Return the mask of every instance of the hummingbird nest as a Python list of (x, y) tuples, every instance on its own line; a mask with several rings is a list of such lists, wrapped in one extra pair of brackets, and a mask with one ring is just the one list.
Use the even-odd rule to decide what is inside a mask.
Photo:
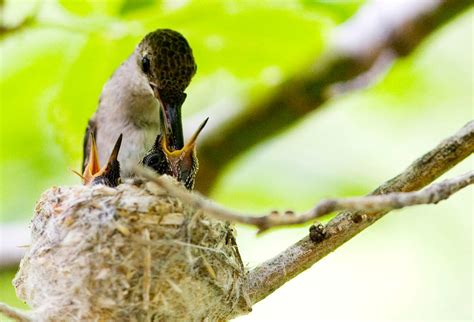
[(31, 227), (31, 245), (22, 261), (14, 282), (18, 296), (32, 308), (35, 321), (212, 321), (225, 320), (250, 311), (250, 301), (248, 297), (246, 275), (234, 237), (231, 224), (210, 218), (200, 210), (194, 209), (175, 198), (170, 197), (157, 185), (151, 182), (140, 182), (136, 180), (111, 188), (102, 185), (90, 186), (54, 187), (44, 193), (37, 205)]

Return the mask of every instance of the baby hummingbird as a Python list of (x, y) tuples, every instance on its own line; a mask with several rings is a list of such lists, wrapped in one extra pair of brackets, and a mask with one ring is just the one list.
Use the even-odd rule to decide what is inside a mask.
[(91, 132), (90, 137), (91, 147), (89, 151), (88, 162), (84, 170), (82, 175), (76, 172), (82, 179), (84, 185), (88, 185), (103, 184), (112, 187), (116, 187), (120, 182), (120, 164), (118, 160), (118, 157), (122, 141), (122, 134), (118, 137), (107, 162), (101, 169), (98, 156), (98, 152), (95, 137)]
[(196, 153), (196, 142), (199, 135), (205, 126), (209, 118), (206, 118), (184, 146), (180, 149), (170, 149), (168, 144), (166, 135), (161, 134), (157, 136), (155, 143), (152, 149), (144, 158), (142, 163), (156, 171), (159, 174), (166, 174), (174, 177), (180, 182), (182, 182), (187, 189), (192, 190), (194, 187), (195, 178), (198, 170), (198, 159)]

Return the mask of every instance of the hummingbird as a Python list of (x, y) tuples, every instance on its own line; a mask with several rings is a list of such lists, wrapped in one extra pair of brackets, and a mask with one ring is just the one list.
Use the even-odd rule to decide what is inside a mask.
[(123, 145), (117, 161), (121, 163), (121, 177), (133, 177), (135, 166), (140, 163), (147, 152), (153, 146), (156, 136), (161, 133), (165, 139), (169, 151), (179, 150), (184, 147), (181, 117), (181, 107), (186, 97), (185, 91), (197, 69), (191, 48), (185, 38), (178, 32), (168, 29), (158, 29), (146, 35), (126, 61), (121, 64), (104, 86), (101, 93), (97, 110), (89, 121), (84, 138), (82, 170), (90, 163), (90, 152), (92, 145), (91, 137), (95, 137), (97, 146), (98, 160), (102, 163), (106, 162), (106, 151), (110, 151), (119, 133), (123, 133)]
[(90, 185), (103, 184), (111, 187), (115, 187), (121, 182), (120, 171), (120, 164), (118, 160), (118, 156), (122, 141), (122, 134), (118, 137), (107, 162), (101, 169), (99, 160), (96, 142), (94, 135), (91, 132), (89, 139), (91, 143), (91, 147), (89, 151), (88, 162), (84, 170), (82, 175), (77, 172), (74, 172), (82, 178), (84, 185)]
[(205, 126), (209, 118), (206, 118), (201, 124), (185, 145), (180, 149), (170, 149), (167, 140), (167, 135), (159, 134), (156, 139), (153, 147), (143, 159), (142, 163), (154, 170), (159, 174), (166, 174), (175, 177), (178, 181), (183, 183), (188, 190), (192, 190), (194, 188), (194, 184), (199, 165), (196, 150), (196, 142), (199, 135)]

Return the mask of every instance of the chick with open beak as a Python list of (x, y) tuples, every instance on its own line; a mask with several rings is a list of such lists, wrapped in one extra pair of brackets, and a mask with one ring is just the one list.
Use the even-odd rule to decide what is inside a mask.
[(91, 148), (89, 154), (89, 161), (84, 170), (82, 175), (76, 172), (82, 179), (84, 185), (91, 185), (102, 184), (111, 187), (116, 187), (121, 182), (120, 173), (120, 164), (118, 160), (118, 157), (122, 141), (122, 133), (118, 138), (106, 164), (101, 168), (98, 156), (98, 152), (94, 135), (90, 133)]
[(170, 146), (167, 140), (167, 136), (162, 134), (158, 135), (152, 149), (144, 158), (142, 163), (154, 170), (159, 174), (166, 174), (175, 177), (178, 181), (183, 183), (186, 188), (190, 190), (194, 188), (195, 179), (199, 165), (196, 150), (196, 143), (199, 135), (205, 126), (209, 118), (206, 118), (185, 145), (180, 149), (170, 149)]
[(99, 162), (105, 163), (108, 156), (105, 152), (111, 150), (118, 135), (122, 132), (124, 138), (119, 159), (121, 166), (121, 176), (125, 178), (133, 176), (136, 165), (140, 163), (145, 155), (153, 146), (155, 139), (162, 129), (169, 149), (174, 150), (182, 149), (184, 145), (181, 120), (181, 107), (186, 97), (185, 91), (196, 71), (196, 67), (191, 48), (185, 38), (178, 32), (167, 29), (159, 29), (146, 35), (129, 58), (119, 67), (104, 86), (99, 102), (98, 109), (89, 122), (84, 139), (83, 161), (82, 165), (83, 169), (87, 166), (92, 145), (90, 133), (95, 134)]

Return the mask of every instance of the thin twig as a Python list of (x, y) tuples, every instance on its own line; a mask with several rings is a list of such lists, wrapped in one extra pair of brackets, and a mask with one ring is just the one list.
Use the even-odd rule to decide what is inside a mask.
[(371, 1), (363, 5), (357, 13), (337, 29), (327, 51), (279, 85), (274, 88), (269, 96), (258, 102), (250, 102), (247, 107), (242, 106), (247, 102), (225, 102), (187, 122), (184, 128), (195, 129), (205, 115), (216, 115), (215, 110), (223, 117), (211, 118), (210, 128), (201, 135), (199, 147), (200, 168), (196, 182), (196, 189), (205, 194), (212, 188), (212, 184), (221, 172), (231, 161), (250, 148), (290, 126), (302, 118), (320, 107), (331, 98), (343, 91), (350, 91), (367, 85), (377, 80), (398, 57), (408, 55), (429, 36), (449, 21), (472, 6), (472, 0), (448, 0), (434, 1), (427, 0), (409, 2), (403, 1), (383, 2)]
[(28, 313), (21, 310), (16, 309), (4, 303), (0, 302), (0, 313), (4, 315), (6, 317), (18, 322), (29, 322), (33, 321), (31, 317), (28, 314)]
[[(164, 176), (160, 177), (150, 170), (138, 167), (136, 171), (146, 178), (155, 182), (163, 188), (171, 195), (194, 207), (199, 208), (218, 219), (256, 226), (261, 232), (274, 226), (301, 224), (338, 210), (347, 210), (386, 211), (413, 205), (422, 204), (436, 203), (447, 198), (452, 194), (466, 186), (473, 183), (473, 173), (471, 172), (459, 177), (438, 183), (422, 191), (409, 192), (417, 189), (409, 187), (402, 188), (393, 184), (397, 181), (407, 184), (412, 181), (409, 176), (413, 175), (413, 164), (407, 171), (389, 182), (390, 186), (384, 185), (374, 192), (372, 196), (323, 200), (312, 209), (302, 214), (297, 215), (291, 212), (280, 213), (276, 212), (260, 215), (252, 215), (228, 209), (206, 198), (198, 192), (190, 192)], [(471, 121), (462, 128), (455, 137), (448, 139), (449, 149), (445, 147), (447, 143), (443, 142), (440, 146), (444, 146), (447, 152), (455, 152), (461, 143), (467, 146), (466, 152), (471, 153), (473, 149), (474, 121)], [(418, 160), (415, 164), (428, 162), (437, 155), (428, 153), (422, 159)], [(456, 157), (456, 153), (444, 156), (446, 160)], [(430, 182), (437, 177), (431, 176)], [(456, 136), (460, 138), (455, 140)]]
[[(388, 210), (372, 212), (368, 215), (359, 211), (353, 212), (346, 211), (339, 214), (330, 221), (325, 227), (313, 225), (310, 229), (310, 234), (275, 257), (261, 264), (248, 273), (251, 303), (256, 303), (263, 299), (285, 283), (310, 267), (386, 214)], [(474, 152), (474, 121), (470, 121), (454, 135), (441, 142), (438, 146), (412, 163), (404, 172), (380, 186), (372, 194), (376, 195), (394, 192), (407, 192), (421, 189), (463, 160)]]
[(178, 198), (194, 207), (199, 208), (218, 219), (232, 222), (256, 226), (260, 233), (273, 227), (293, 225), (305, 223), (335, 211), (342, 210), (350, 210), (354, 211), (361, 210), (373, 212), (376, 211), (386, 211), (403, 208), (409, 206), (425, 204), (435, 204), (450, 197), (450, 196), (466, 186), (474, 183), (474, 170), (463, 175), (434, 184), (422, 191), (391, 193), (384, 195), (373, 195), (362, 197), (327, 199), (320, 201), (313, 209), (301, 214), (297, 214), (288, 211), (283, 213), (273, 211), (269, 214), (256, 216), (242, 213), (225, 208), (212, 201), (208, 200), (198, 193), (192, 193), (164, 178), (158, 177), (154, 172), (139, 170), (141, 175), (148, 179), (153, 181), (166, 190), (170, 195)]

